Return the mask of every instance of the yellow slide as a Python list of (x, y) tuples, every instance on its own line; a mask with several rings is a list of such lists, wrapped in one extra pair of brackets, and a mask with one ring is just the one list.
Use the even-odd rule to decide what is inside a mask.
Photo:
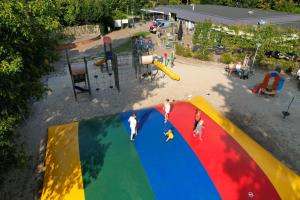
[(180, 76), (174, 73), (166, 66), (159, 62), (155, 60), (154, 59), (153, 64), (167, 75), (172, 79), (178, 81), (180, 80)]
[(99, 60), (94, 63), (96, 64), (94, 65), (99, 66), (105, 63), (106, 61), (105, 57), (104, 59)]

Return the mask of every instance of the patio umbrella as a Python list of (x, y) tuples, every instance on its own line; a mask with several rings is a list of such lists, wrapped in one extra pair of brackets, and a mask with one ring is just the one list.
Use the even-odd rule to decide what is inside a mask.
[(181, 41), (182, 39), (183, 34), (182, 21), (180, 21), (178, 32), (178, 40)]

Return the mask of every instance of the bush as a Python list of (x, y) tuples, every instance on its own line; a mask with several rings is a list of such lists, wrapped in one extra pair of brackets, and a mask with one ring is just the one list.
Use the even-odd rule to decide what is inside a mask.
[[(4, 172), (9, 169), (13, 167), (21, 167), (25, 165), (27, 163), (28, 157), (25, 153), (23, 149), (19, 147), (19, 143), (18, 145), (15, 140), (16, 138), (16, 128), (21, 119), (20, 120), (20, 116), (16, 115), (14, 116), (0, 117), (0, 168), (0, 172)], [(4, 174), (0, 173), (0, 180), (1, 178), (2, 180), (1, 176)]]
[(245, 53), (235, 53), (233, 54), (234, 62), (242, 62), (242, 64), (244, 60), (246, 55)]
[(187, 57), (192, 57), (192, 53), (191, 49), (183, 47), (183, 46), (177, 43), (175, 46), (176, 50), (176, 54), (180, 56)]
[(228, 52), (230, 53), (225, 53), (221, 55), (220, 61), (223, 63), (228, 64), (232, 62), (235, 63), (239, 62), (243, 62), (245, 57), (245, 54), (243, 53), (232, 53)]
[(264, 67), (270, 70), (274, 70), (278, 67), (279, 67), (286, 72), (290, 72), (296, 70), (298, 63), (297, 62), (289, 61), (282, 59), (271, 58), (267, 57), (263, 57), (259, 62), (260, 66), (263, 67)]
[(222, 63), (228, 64), (232, 62), (234, 62), (234, 60), (231, 53), (225, 53), (221, 55), (220, 60)]
[(127, 19), (128, 18), (127, 14), (119, 10), (114, 10), (113, 13), (113, 19), (116, 20), (123, 19)]
[(201, 59), (199, 60), (209, 61), (213, 60), (213, 53), (210, 52), (206, 50), (201, 50), (201, 49), (195, 52), (197, 53), (194, 54), (194, 58)]

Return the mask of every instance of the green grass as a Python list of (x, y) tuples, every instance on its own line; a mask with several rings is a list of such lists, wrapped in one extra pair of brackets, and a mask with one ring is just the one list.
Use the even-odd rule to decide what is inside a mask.
[(134, 36), (139, 36), (146, 37), (150, 35), (152, 33), (148, 32), (144, 32), (146, 31), (142, 32), (144, 31), (136, 33), (135, 32)]
[(131, 52), (132, 48), (132, 43), (130, 39), (129, 40), (118, 46), (113, 49), (113, 52), (119, 54), (117, 53)]

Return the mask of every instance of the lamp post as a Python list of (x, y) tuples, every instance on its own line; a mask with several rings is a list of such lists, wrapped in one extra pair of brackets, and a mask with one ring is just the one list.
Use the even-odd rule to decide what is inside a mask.
[(256, 45), (256, 49), (252, 64), (250, 70), (250, 71), (253, 75), (253, 69), (254, 65), (258, 50), (261, 45), (262, 44), (258, 43)]

